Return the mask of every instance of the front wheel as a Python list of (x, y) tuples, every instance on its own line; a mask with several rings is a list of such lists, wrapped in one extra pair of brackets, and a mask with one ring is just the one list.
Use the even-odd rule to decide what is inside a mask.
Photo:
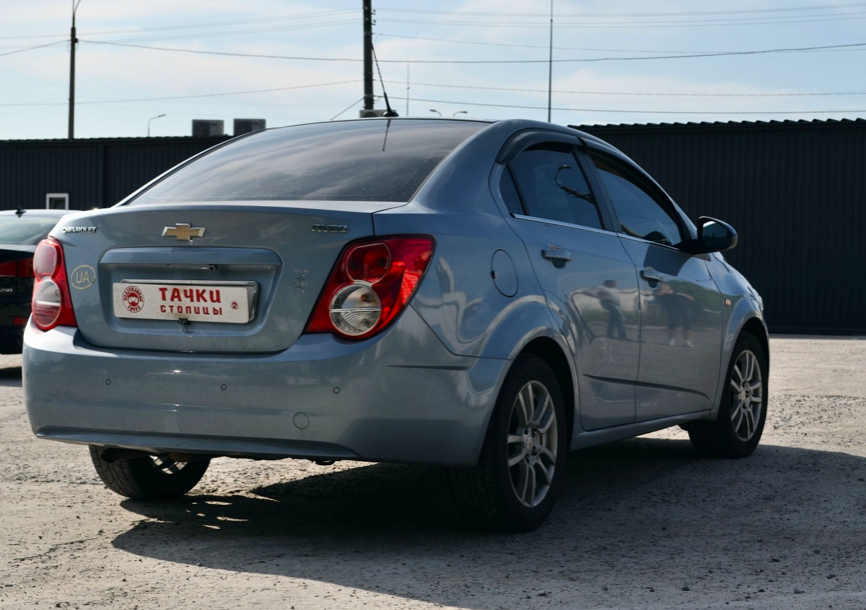
[(109, 489), (120, 495), (133, 499), (168, 499), (182, 496), (192, 489), (202, 478), (209, 466), (210, 459), (203, 459), (187, 462), (176, 461), (166, 455), (139, 457), (110, 463), (101, 457), (105, 448), (90, 445), (89, 449), (91, 458), (98, 476)]
[(751, 455), (759, 443), (766, 419), (768, 398), (767, 386), (768, 372), (768, 359), (759, 343), (751, 334), (742, 334), (735, 345), (722, 394), (722, 399), (716, 422), (694, 422), (688, 427), (689, 436), (693, 446), (700, 454), (712, 457), (741, 458)]
[(502, 387), (489, 424), (478, 465), (474, 468), (452, 471), (451, 481), (453, 494), (460, 509), (469, 520), (479, 526), (511, 532), (527, 532), (539, 527), (551, 511), (562, 484), (568, 446), (565, 414), (563, 401), (555, 375), (545, 361), (533, 355), (521, 355), (514, 363)]

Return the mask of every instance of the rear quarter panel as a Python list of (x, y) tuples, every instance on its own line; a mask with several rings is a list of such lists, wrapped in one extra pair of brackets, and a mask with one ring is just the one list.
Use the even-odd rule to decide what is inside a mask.
[[(436, 238), (436, 252), (425, 277), (412, 301), (412, 305), (450, 351), (458, 355), (495, 358), (514, 358), (522, 346), (537, 335), (550, 335), (552, 319), (528, 258), (524, 243), (508, 226), (489, 188), (489, 176), (502, 144), (515, 130), (515, 121), (506, 121), (489, 126), (466, 141), (442, 162), (408, 205), (373, 214), (376, 234), (430, 233)], [(496, 270), (498, 278), (493, 277), (493, 259), (498, 250), (505, 253), (512, 264)], [(508, 290), (507, 283), (516, 284), (516, 290)]]

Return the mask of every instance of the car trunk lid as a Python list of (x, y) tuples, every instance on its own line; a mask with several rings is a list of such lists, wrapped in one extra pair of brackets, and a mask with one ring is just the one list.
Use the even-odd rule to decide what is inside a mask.
[(150, 206), (146, 208), (114, 208), (109, 212), (96, 212), (61, 223), (51, 234), (63, 244), (72, 301), (81, 334), (86, 341), (100, 347), (145, 350), (226, 353), (262, 353), (282, 351), (290, 347), (302, 333), (322, 288), (346, 243), (373, 234), (372, 213), (399, 204), (362, 202), (234, 202)]

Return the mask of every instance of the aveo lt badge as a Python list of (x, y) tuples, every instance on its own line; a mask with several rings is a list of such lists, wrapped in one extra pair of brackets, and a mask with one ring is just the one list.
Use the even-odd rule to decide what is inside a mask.
[(312, 232), (339, 233), (344, 233), (348, 232), (348, 225), (330, 224), (312, 224)]
[(182, 241), (192, 241), (192, 238), (197, 237), (203, 237), (207, 227), (193, 227), (188, 223), (176, 223), (176, 227), (165, 227), (162, 236), (165, 237), (176, 237), (177, 240)]

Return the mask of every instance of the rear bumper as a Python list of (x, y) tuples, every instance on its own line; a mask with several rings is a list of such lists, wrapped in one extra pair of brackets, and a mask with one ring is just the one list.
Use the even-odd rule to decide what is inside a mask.
[(75, 328), (61, 327), (45, 333), (28, 325), (23, 358), (25, 403), (33, 432), (40, 438), (164, 453), (169, 452), (261, 458), (353, 459), (371, 461), (458, 465), (471, 465), (477, 461), (490, 413), (509, 363), (505, 360), (459, 357), (450, 353), (410, 307), (390, 331), (368, 341), (352, 344), (328, 335), (305, 335), (287, 351), (271, 355), (211, 355), (100, 349), (85, 343)]

